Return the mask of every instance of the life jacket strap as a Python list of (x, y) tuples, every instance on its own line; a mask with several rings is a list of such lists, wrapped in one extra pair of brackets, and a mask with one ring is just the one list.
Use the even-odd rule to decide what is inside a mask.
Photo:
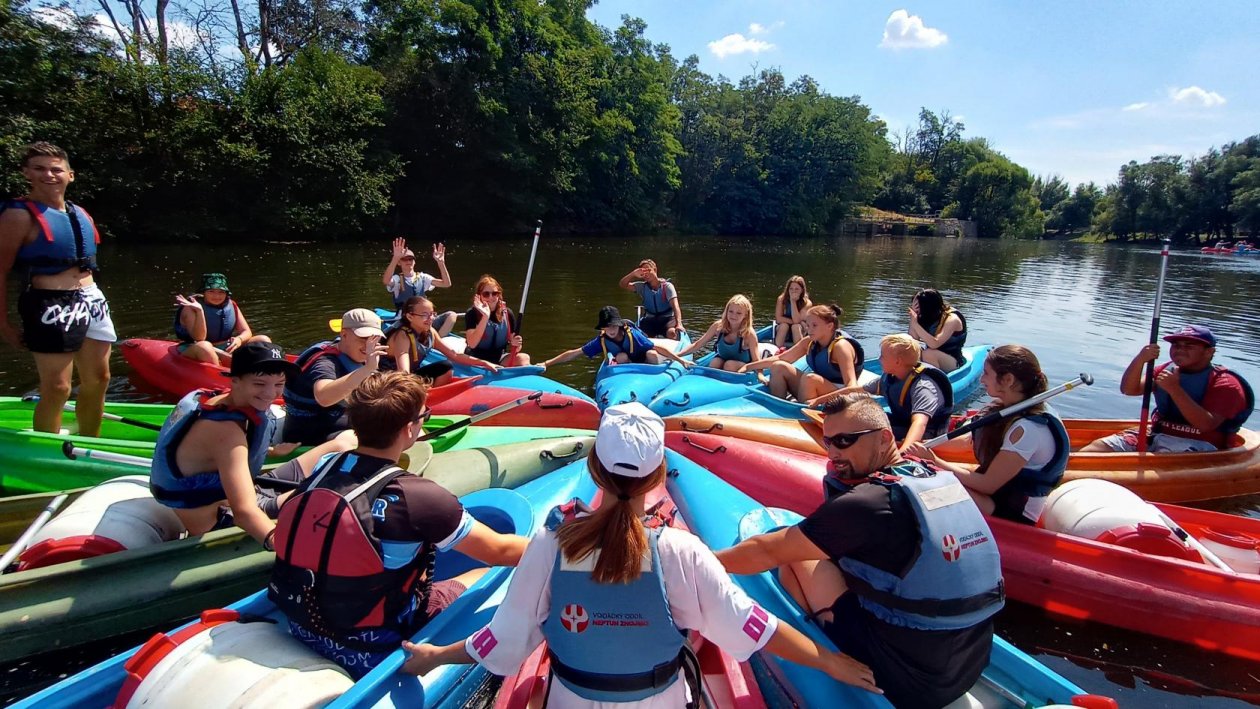
[(906, 599), (876, 588), (867, 581), (854, 574), (845, 573), (844, 577), (847, 587), (860, 597), (889, 609), (926, 617), (951, 617), (962, 616), (989, 608), (994, 604), (1003, 601), (1005, 597), (1004, 582), (1000, 580), (994, 588), (965, 598), (949, 599)]
[(671, 683), (683, 665), (683, 660), (686, 647), (674, 658), (658, 665), (649, 671), (629, 674), (614, 674), (590, 672), (574, 668), (565, 664), (552, 652), (548, 652), (553, 673), (567, 682), (593, 691), (610, 692), (638, 692), (650, 689), (663, 688)]

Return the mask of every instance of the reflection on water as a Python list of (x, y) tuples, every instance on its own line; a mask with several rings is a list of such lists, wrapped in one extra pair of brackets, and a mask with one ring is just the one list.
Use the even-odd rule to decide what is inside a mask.
[[(688, 329), (700, 332), (719, 315), (728, 296), (741, 291), (752, 298), (758, 322), (767, 322), (787, 276), (804, 275), (815, 302), (837, 301), (846, 309), (846, 326), (874, 354), (880, 336), (906, 328), (909, 300), (918, 287), (936, 286), (967, 315), (972, 343), (1022, 343), (1036, 351), (1053, 384), (1071, 379), (1084, 370), (1095, 377), (1096, 385), (1058, 397), (1054, 405), (1065, 417), (1136, 418), (1139, 402), (1118, 393), (1119, 376), (1148, 336), (1160, 255), (1156, 249), (1044, 242), (999, 242), (947, 239), (741, 239), (707, 238), (576, 239), (543, 235), (525, 323), (526, 350), (537, 360), (578, 345), (592, 336), (598, 308), (609, 303), (633, 313), (635, 296), (617, 289), (617, 281), (642, 258), (653, 257), (679, 290)], [(122, 337), (170, 337), (174, 292), (188, 292), (201, 271), (224, 271), (253, 328), (293, 350), (329, 336), (327, 320), (354, 306), (387, 306), (390, 301), (380, 280), (390, 246), (384, 239), (378, 244), (291, 244), (221, 245), (208, 243), (104, 247), (102, 285), (111, 301), (118, 331)], [(1216, 358), (1260, 386), (1260, 324), (1254, 316), (1253, 294), (1260, 292), (1260, 258), (1206, 255), (1176, 252), (1169, 266), (1163, 316), (1164, 332), (1191, 322), (1209, 325), (1221, 340)], [(530, 246), (528, 233), (515, 240), (448, 240), (448, 262), (456, 287), (432, 293), (439, 309), (466, 309), (476, 277), (489, 272), (503, 282), (509, 302), (517, 308)], [(21, 394), (37, 384), (28, 356), (7, 350), (0, 354), (0, 393)], [(1005, 629), (1023, 645), (1050, 625), (1038, 612), (1011, 613)], [(1201, 706), (1200, 701), (1152, 689), (1144, 680), (1132, 706)], [(1167, 672), (1218, 665), (1219, 658), (1172, 645)], [(1255, 697), (1260, 691), (1256, 677), (1225, 671), (1233, 685), (1221, 684), (1213, 674), (1198, 681), (1234, 694)], [(1066, 670), (1064, 660), (1050, 661), (1088, 689), (1105, 694), (1118, 674)], [(590, 386), (594, 363), (576, 362), (555, 368), (549, 375), (580, 388)], [(1096, 648), (1116, 647), (1120, 631), (1093, 627), (1066, 630)], [(113, 398), (140, 398), (125, 382), (126, 366), (116, 356)], [(1225, 502), (1229, 512), (1260, 516), (1260, 498)], [(420, 269), (433, 270), (425, 241), (416, 240)], [(1235, 700), (1215, 699), (1212, 706), (1235, 704)], [(1148, 641), (1137, 635), (1128, 648)]]

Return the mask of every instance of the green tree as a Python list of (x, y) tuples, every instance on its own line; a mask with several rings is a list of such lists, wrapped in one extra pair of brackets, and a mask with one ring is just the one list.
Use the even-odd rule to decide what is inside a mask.
[(973, 166), (964, 176), (958, 194), (957, 207), (952, 211), (963, 218), (976, 221), (979, 235), (985, 237), (1038, 238), (1044, 230), (1044, 217), (1031, 190), (1032, 179), (1026, 169), (998, 156)]

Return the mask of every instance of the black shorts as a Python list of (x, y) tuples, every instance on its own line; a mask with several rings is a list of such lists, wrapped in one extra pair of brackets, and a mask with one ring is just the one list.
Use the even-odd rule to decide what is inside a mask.
[(346, 414), (331, 416), (322, 413), (314, 416), (298, 416), (290, 412), (285, 416), (282, 438), (283, 443), (295, 442), (305, 446), (315, 446), (325, 442), (340, 432), (351, 428)]
[[(283, 480), (295, 483), (292, 487), (273, 487), (255, 484), (256, 501), (260, 509), (271, 519), (277, 519), (280, 506), (278, 502), (279, 496), (294, 489), (305, 477), (303, 470), (296, 459), (283, 463), (258, 477)], [(212, 530), (228, 529), (235, 526), (234, 517), (230, 508), (225, 505), (220, 508), (219, 516)]]
[(18, 312), (22, 322), (23, 338), (28, 349), (35, 353), (76, 353), (87, 338), (113, 342), (115, 336), (107, 302), (97, 285), (91, 285), (83, 289), (55, 290), (28, 288), (19, 295)]
[(454, 370), (452, 364), (448, 361), (443, 360), (412, 368), (412, 374), (430, 380), (435, 380), (439, 377)]
[(668, 333), (668, 328), (676, 326), (676, 321), (672, 312), (659, 315), (646, 314), (641, 317), (638, 324), (640, 330), (649, 337), (657, 338), (666, 337)]
[(894, 626), (883, 622), (861, 607), (855, 592), (846, 592), (832, 606), (833, 622), (823, 624), (823, 631), (841, 651), (866, 664), (872, 669), (876, 683), (897, 709), (938, 709), (957, 699), (970, 689), (988, 664), (992, 640), (992, 622), (986, 621), (962, 630), (926, 631)]

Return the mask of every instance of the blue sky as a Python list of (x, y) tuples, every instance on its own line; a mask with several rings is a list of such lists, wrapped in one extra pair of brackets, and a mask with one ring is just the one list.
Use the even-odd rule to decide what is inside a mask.
[(985, 136), (999, 150), (1037, 174), (1059, 174), (1070, 182), (1114, 182), (1119, 166), (1130, 160), (1144, 161), (1157, 154), (1199, 155), (1210, 147), (1260, 133), (1260, 3), (1239, 1), (1175, 2), (1170, 0), (1065, 2), (975, 0), (902, 4), (832, 0), (601, 0), (587, 14), (600, 25), (616, 27), (624, 13), (645, 19), (651, 41), (668, 44), (679, 59), (696, 53), (703, 71), (735, 80), (758, 67), (778, 67), (790, 79), (808, 73), (831, 95), (858, 96), (896, 132), (914, 123), (920, 106), (947, 110), (964, 121), (969, 136)]

